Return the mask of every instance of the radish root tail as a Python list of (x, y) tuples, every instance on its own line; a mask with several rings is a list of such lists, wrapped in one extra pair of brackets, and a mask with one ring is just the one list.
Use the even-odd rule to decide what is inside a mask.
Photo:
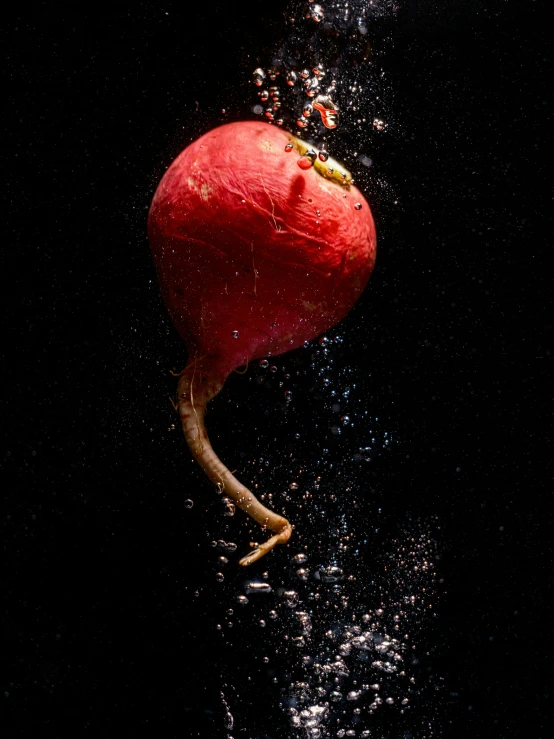
[(178, 409), (185, 438), (194, 457), (214, 485), (259, 524), (264, 529), (268, 529), (275, 534), (262, 544), (256, 544), (254, 549), (240, 560), (239, 565), (247, 566), (260, 559), (277, 545), (287, 543), (292, 533), (292, 527), (287, 519), (264, 506), (249, 489), (239, 482), (215, 453), (209, 440), (204, 422), (207, 404), (222, 388), (229, 371), (222, 367), (213, 357), (192, 358), (180, 376), (178, 384)]

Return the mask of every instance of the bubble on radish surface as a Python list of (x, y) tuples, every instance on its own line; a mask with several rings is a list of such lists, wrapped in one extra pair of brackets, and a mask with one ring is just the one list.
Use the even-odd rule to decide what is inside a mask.
[(238, 339), (240, 335), (239, 332), (240, 331), (234, 330), (231, 333), (231, 334), (234, 339)]

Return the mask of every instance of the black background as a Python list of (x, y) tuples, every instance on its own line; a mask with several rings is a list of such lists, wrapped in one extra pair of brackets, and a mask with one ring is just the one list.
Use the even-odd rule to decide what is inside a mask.
[[(161, 304), (145, 233), (147, 209), (160, 176), (184, 145), (222, 121), (252, 117), (251, 73), (285, 37), (284, 3), (241, 3), (116, 5), (113, 9), (37, 6), (4, 24), (3, 205), (2, 291), (4, 326), (3, 448), (4, 633), (1, 723), (4, 736), (174, 736), (224, 737), (222, 687), (235, 717), (234, 737), (290, 736), (275, 687), (258, 659), (265, 641), (279, 640), (239, 620), (234, 630), (216, 630), (242, 581), (234, 560), (225, 567), (225, 582), (216, 583), (217, 555), (209, 540), (230, 537), (244, 549), (251, 530), (242, 515), (226, 521), (210, 487), (192, 465), (167, 400), (175, 383), (168, 370), (181, 368), (187, 355)], [(545, 159), (549, 119), (547, 26), (532, 2), (414, 2), (371, 29), (376, 57), (386, 76), (392, 123), (385, 136), (371, 138), (372, 175), (357, 171), (345, 137), (335, 150), (360, 177), (374, 210), (379, 236), (378, 263), (367, 292), (338, 331), (345, 341), (332, 348), (331, 382), (341, 389), (340, 367), (350, 369), (359, 389), (356, 400), (396, 442), (352, 475), (360, 499), (351, 527), (360, 538), (381, 507), (380, 533), (350, 569), (371, 572), (373, 560), (410, 521), (430, 522), (439, 554), (433, 623), (421, 624), (418, 644), (427, 655), (413, 714), (414, 737), (546, 737), (553, 688), (548, 657), (552, 506), (548, 463), (551, 333), (548, 221), (552, 195)], [(292, 372), (293, 405), (285, 407), (277, 379), (259, 384), (260, 370), (231, 378), (209, 417), (216, 450), (232, 465), (249, 464), (258, 454), (270, 460), (266, 482), (286, 489), (290, 464), (316, 471), (320, 447), (339, 465), (358, 442), (356, 427), (330, 442), (328, 399), (318, 388), (310, 351), (300, 350), (278, 362)], [(324, 556), (326, 532), (314, 532), (307, 511), (295, 511), (293, 497), (285, 508), (297, 524), (296, 543), (262, 563), (274, 583), (286, 583), (288, 558), (302, 543)], [(376, 736), (409, 736), (395, 718), (375, 724)]]

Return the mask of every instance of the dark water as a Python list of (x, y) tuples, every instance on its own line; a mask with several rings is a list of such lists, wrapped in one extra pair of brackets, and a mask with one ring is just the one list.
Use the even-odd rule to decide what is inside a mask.
[[(330, 153), (349, 165), (374, 208), (380, 241), (377, 268), (360, 303), (323, 346), (317, 342), (278, 360), (276, 374), (259, 367), (232, 377), (210, 413), (209, 426), (218, 453), (248, 481), (273, 490), (297, 527), (291, 544), (254, 566), (247, 576), (272, 585), (270, 594), (250, 594), (244, 606), (245, 574), (234, 565), (238, 556), (210, 545), (222, 539), (244, 552), (253, 530), (242, 516), (226, 517), (216, 495), (190, 460), (167, 399), (175, 389), (169, 370), (182, 367), (186, 355), (161, 303), (145, 235), (146, 211), (158, 180), (177, 153), (195, 137), (221, 122), (252, 116), (251, 72), (286, 41), (285, 3), (214, 3), (189, 11), (177, 3), (63, 10), (42, 5), (4, 24), (4, 192), (3, 291), (5, 321), (2, 470), (4, 545), (1, 735), (5, 736), (82, 736), (295, 737), (290, 710), (315, 705), (324, 661), (384, 609), (368, 663), (357, 646), (343, 656), (350, 674), (331, 676), (342, 697), (332, 702), (326, 731), (371, 731), (371, 737), (545, 737), (552, 681), (546, 644), (551, 570), (550, 385), (552, 318), (547, 260), (551, 194), (546, 165), (548, 108), (546, 25), (532, 3), (413, 3), (378, 19), (369, 30), (390, 126), (383, 137), (370, 137), (371, 169), (352, 157), (368, 139), (347, 120)], [(418, 657), (404, 660), (406, 676), (379, 675), (373, 652), (396, 615), (404, 621), (400, 641)], [(374, 689), (349, 702), (346, 693), (376, 682), (384, 703), (369, 713)], [(326, 582), (322, 567), (341, 567), (344, 578)], [(305, 582), (291, 557), (307, 553)], [(306, 626), (297, 612), (309, 614), (312, 629), (293, 644)]]

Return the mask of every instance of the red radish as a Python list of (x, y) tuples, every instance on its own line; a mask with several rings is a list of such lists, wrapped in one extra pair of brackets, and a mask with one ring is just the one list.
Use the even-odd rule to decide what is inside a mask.
[(375, 262), (376, 236), (371, 210), (361, 193), (352, 185), (350, 174), (330, 158), (278, 128), (263, 122), (238, 122), (217, 127), (190, 145), (177, 157), (160, 182), (152, 202), (148, 222), (149, 237), (163, 296), (173, 322), (188, 347), (188, 363), (179, 376), (177, 407), (190, 450), (213, 483), (263, 527), (275, 534), (239, 561), (242, 566), (250, 564), (290, 537), (292, 528), (288, 520), (263, 506), (217, 457), (209, 441), (204, 422), (207, 403), (221, 390), (229, 373), (254, 359), (278, 355), (302, 345), (332, 327), (347, 314), (365, 287)]

